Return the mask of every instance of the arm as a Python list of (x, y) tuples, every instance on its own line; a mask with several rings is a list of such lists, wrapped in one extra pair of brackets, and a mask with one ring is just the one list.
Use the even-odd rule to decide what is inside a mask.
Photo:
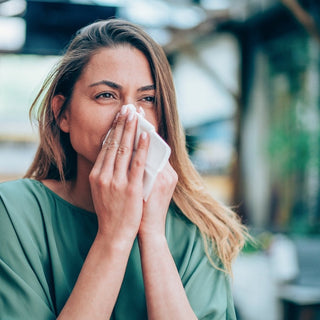
[(143, 217), (139, 232), (139, 244), (147, 304), (148, 314), (148, 319), (197, 319), (190, 305), (175, 264), (169, 249), (165, 235), (165, 222), (166, 214), (177, 180), (177, 176), (172, 167), (168, 164), (164, 171), (159, 174), (156, 184), (149, 199), (144, 206)]
[(111, 315), (114, 306), (120, 289), (131, 247), (130, 242), (126, 245), (118, 246), (112, 243), (108, 244), (104, 237), (98, 235), (95, 240), (89, 252), (81, 271), (75, 286), (67, 302), (59, 316), (58, 319), (108, 319)]
[(148, 146), (148, 138), (140, 139), (139, 145), (129, 170), (136, 122), (136, 118), (127, 119), (126, 114), (121, 114), (115, 121), (112, 131), (102, 149), (90, 174), (90, 180), (92, 196), (98, 220), (98, 233), (86, 259), (74, 288), (58, 319), (106, 319), (111, 316), (123, 279), (129, 255), (141, 221), (143, 200), (142, 186), (144, 167)]
[(165, 237), (161, 236), (152, 236), (150, 237), (141, 237), (139, 241), (141, 256), (144, 282), (146, 294), (148, 313), (148, 319), (196, 319), (194, 312), (192, 310), (183, 287), (180, 277), (168, 247)]

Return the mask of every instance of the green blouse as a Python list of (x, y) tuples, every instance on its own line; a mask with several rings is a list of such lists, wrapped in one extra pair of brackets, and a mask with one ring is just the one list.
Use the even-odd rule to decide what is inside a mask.
[[(29, 179), (21, 179), (0, 184), (0, 318), (5, 320), (18, 319), (48, 320), (55, 319), (63, 307), (71, 292), (97, 231), (97, 219), (95, 215), (72, 205), (61, 198), (40, 182)], [(203, 242), (198, 230), (193, 224), (171, 207), (168, 213), (166, 223), (166, 237), (173, 257), (192, 308), (199, 319), (236, 319), (235, 315), (229, 279), (223, 272), (217, 270), (211, 266), (204, 252)], [(136, 240), (133, 246), (120, 292), (111, 319), (140, 320), (147, 319), (147, 314), (145, 296), (138, 244)]]

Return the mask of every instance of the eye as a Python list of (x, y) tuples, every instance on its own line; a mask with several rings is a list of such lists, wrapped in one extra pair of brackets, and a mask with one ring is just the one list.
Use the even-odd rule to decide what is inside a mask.
[(155, 101), (155, 97), (153, 96), (148, 96), (143, 98), (140, 100), (146, 102), (150, 103), (154, 103)]
[(114, 99), (115, 97), (112, 93), (108, 92), (105, 92), (101, 93), (95, 96), (96, 99)]

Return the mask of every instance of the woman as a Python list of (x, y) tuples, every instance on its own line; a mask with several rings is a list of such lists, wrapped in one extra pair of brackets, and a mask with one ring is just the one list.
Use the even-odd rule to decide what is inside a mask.
[[(38, 116), (40, 143), (35, 159), (24, 179), (3, 183), (0, 187), (0, 235), (1, 239), (0, 260), (0, 317), (4, 319), (197, 319), (235, 319), (229, 279), (232, 261), (243, 245), (244, 228), (233, 213), (209, 196), (187, 156), (183, 132), (178, 119), (173, 82), (168, 63), (162, 49), (140, 28), (127, 22), (115, 19), (95, 23), (84, 28), (73, 39), (61, 61), (45, 82), (32, 107), (32, 112), (39, 105)], [(145, 112), (145, 118), (155, 126), (157, 131), (172, 149), (170, 160), (158, 175), (148, 200), (143, 202), (143, 174), (149, 142), (148, 133), (141, 133), (137, 150), (133, 156), (133, 145), (138, 116), (127, 108), (126, 104), (133, 104)]]

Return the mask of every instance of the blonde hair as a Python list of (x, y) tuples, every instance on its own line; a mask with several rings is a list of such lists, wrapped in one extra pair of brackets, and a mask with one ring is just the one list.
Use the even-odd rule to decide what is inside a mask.
[[(200, 176), (192, 165), (187, 152), (184, 132), (179, 120), (176, 104), (176, 100), (171, 70), (164, 52), (160, 46), (154, 41), (139, 27), (126, 21), (114, 19), (94, 23), (80, 30), (71, 42), (64, 56), (54, 70), (48, 77), (31, 107), (30, 116), (36, 111), (40, 135), (40, 143), (33, 162), (25, 176), (39, 180), (46, 179), (54, 179), (63, 181), (73, 179), (76, 175), (76, 155), (71, 145), (68, 134), (61, 131), (58, 125), (59, 117), (67, 107), (72, 95), (74, 85), (93, 54), (102, 48), (115, 47), (122, 45), (133, 46), (142, 52), (148, 60), (156, 89), (155, 105), (160, 135), (165, 139), (172, 149), (170, 162), (177, 173), (179, 178), (173, 197), (174, 203), (187, 218), (197, 226), (203, 237), (207, 255), (214, 266), (221, 269), (213, 260), (208, 246), (212, 247), (221, 261), (223, 270), (229, 273), (231, 272), (231, 263), (243, 246), (246, 230), (235, 213), (215, 200), (208, 194)], [(56, 120), (51, 105), (52, 98), (58, 94), (62, 94), (66, 99)]]

